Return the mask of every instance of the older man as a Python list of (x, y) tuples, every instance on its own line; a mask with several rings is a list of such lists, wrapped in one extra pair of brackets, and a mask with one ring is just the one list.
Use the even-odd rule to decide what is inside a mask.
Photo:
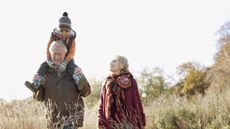
[(84, 103), (82, 97), (84, 97), (88, 96), (91, 92), (90, 86), (88, 82), (82, 73), (79, 67), (78, 72), (78, 74), (82, 76), (81, 81), (80, 79), (80, 84), (82, 88), (81, 90), (78, 89), (72, 77), (67, 71), (60, 73), (57, 71), (59, 65), (63, 62), (66, 55), (67, 50), (65, 45), (60, 41), (56, 41), (53, 45), (50, 50), (51, 54), (51, 58), (54, 63), (54, 65), (50, 67), (48, 71), (45, 76), (45, 80), (43, 84), (38, 91), (34, 94), (34, 98), (39, 101), (44, 101), (47, 109), (48, 127), (50, 129), (75, 129), (83, 126), (84, 108)]

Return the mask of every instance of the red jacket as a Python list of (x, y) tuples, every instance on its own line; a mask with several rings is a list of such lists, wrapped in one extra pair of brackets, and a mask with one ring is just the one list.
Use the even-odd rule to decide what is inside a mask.
[[(137, 84), (135, 79), (133, 79), (133, 76), (129, 73), (132, 76), (126, 77), (127, 73), (126, 74), (122, 74), (118, 76), (116, 76), (112, 75), (113, 80), (110, 84), (111, 80), (111, 76), (107, 78), (106, 83), (105, 83), (101, 92), (100, 99), (100, 104), (98, 112), (99, 112), (98, 121), (98, 126), (101, 127), (101, 126), (106, 128), (107, 129), (111, 129), (117, 125), (115, 124), (120, 124), (125, 123), (122, 125), (128, 126), (128, 122), (129, 123), (131, 124), (131, 128), (136, 129), (143, 129), (146, 124), (145, 115), (143, 111), (143, 108), (138, 90)], [(108, 96), (109, 88), (107, 88), (113, 85), (109, 85), (115, 82), (120, 88), (124, 94), (124, 101), (119, 107), (124, 111), (118, 111), (117, 106), (118, 105), (113, 103), (114, 101), (115, 103), (114, 99), (112, 99), (112, 104), (108, 110), (111, 112), (111, 116), (108, 118), (106, 117), (108, 98), (110, 97)], [(122, 87), (120, 81), (122, 82), (124, 79), (127, 83), (127, 77), (130, 82), (131, 86), (127, 88), (121, 88), (120, 87)], [(119, 77), (122, 79), (117, 79)]]

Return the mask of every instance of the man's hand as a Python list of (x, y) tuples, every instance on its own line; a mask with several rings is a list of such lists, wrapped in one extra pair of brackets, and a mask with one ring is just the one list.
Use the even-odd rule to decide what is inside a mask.
[(67, 65), (67, 61), (65, 59), (59, 66), (58, 71), (60, 72), (64, 72), (66, 69)]
[(54, 61), (49, 60), (45, 61), (47, 62), (48, 66), (54, 69), (58, 68), (59, 67), (52, 62)]

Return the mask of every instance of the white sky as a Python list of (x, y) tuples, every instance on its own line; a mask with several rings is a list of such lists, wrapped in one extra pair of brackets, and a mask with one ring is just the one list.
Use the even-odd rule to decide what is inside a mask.
[(87, 77), (92, 78), (103, 79), (108, 73), (108, 65), (113, 56), (117, 54), (123, 55), (127, 57), (130, 63), (131, 70), (135, 74), (146, 66), (151, 67), (159, 66), (164, 69), (166, 74), (174, 75), (179, 64), (189, 61), (197, 61), (207, 66), (213, 63), (213, 57), (216, 51), (215, 34), (219, 27), (230, 19), (230, 4), (229, 0), (113, 0), (67, 0), (63, 1), (53, 0), (0, 0), (0, 60), (0, 97), (7, 100), (18, 99), (23, 99), (33, 94), (24, 86), (24, 81), (31, 80), (40, 65), (45, 59), (45, 50), (48, 39), (53, 28), (58, 26), (58, 20), (64, 11), (68, 12), (71, 19), (73, 29), (77, 31), (77, 45), (75, 58), (77, 63), (83, 70)]

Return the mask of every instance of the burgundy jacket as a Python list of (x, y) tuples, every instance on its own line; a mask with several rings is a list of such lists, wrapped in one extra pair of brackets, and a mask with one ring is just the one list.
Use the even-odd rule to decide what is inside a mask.
[[(106, 115), (106, 107), (107, 109), (106, 103), (108, 103), (108, 97), (107, 93), (109, 92), (108, 89), (111, 80), (111, 77), (108, 77), (105, 82), (102, 89), (100, 97), (100, 103), (98, 113), (99, 111), (98, 120), (98, 125), (99, 127), (103, 127), (107, 129), (111, 129), (115, 128), (118, 124), (126, 126), (131, 126), (132, 129), (143, 129), (146, 124), (145, 113), (144, 115), (143, 108), (138, 90), (137, 82), (136, 81), (130, 73), (127, 73), (131, 75), (128, 78), (131, 84), (131, 86), (127, 88), (121, 88), (121, 90), (123, 90), (125, 101), (120, 105), (126, 105), (124, 106), (119, 106), (121, 107), (123, 111), (121, 112), (117, 112), (116, 105), (115, 107), (113, 103), (109, 110), (111, 111), (111, 117), (107, 118)], [(112, 83), (116, 82), (118, 77), (123, 75), (119, 75), (114, 77), (114, 80), (112, 80)], [(123, 79), (123, 80), (127, 79), (124, 74), (124, 76), (119, 81)]]

